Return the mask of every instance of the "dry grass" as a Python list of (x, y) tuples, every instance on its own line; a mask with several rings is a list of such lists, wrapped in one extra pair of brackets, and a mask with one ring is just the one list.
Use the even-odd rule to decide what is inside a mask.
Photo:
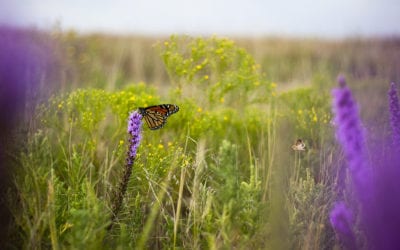
[[(335, 78), (338, 73), (343, 73), (354, 80), (377, 79), (386, 82), (400, 78), (400, 39), (393, 38), (381, 39), (361, 39), (331, 40), (280, 38), (236, 38), (231, 38), (241, 47), (245, 48), (261, 66), (261, 71), (265, 73), (267, 78), (282, 85), (296, 86), (310, 83), (313, 79), (322, 76)], [(60, 46), (67, 72), (64, 82), (68, 87), (101, 86), (111, 89), (128, 83), (141, 81), (161, 87), (170, 82), (155, 44), (164, 42), (168, 37), (114, 36), (97, 34), (89, 35), (79, 35), (73, 32), (54, 35), (60, 43)], [(92, 81), (93, 74), (97, 75), (97, 81)]]

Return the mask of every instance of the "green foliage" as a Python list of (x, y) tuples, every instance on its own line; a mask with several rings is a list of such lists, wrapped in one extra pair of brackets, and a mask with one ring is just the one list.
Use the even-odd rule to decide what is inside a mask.
[[(29, 136), (26, 143), (27, 148), (19, 158), (20, 171), (16, 175), (15, 183), (18, 199), (13, 204), (21, 248), (83, 249), (140, 248), (165, 249), (227, 249), (264, 248), (272, 245), (271, 208), (287, 211), (289, 217), (291, 245), (299, 248), (308, 242), (313, 242), (315, 248), (324, 245), (320, 238), (302, 238), (302, 234), (317, 231), (328, 239), (333, 235), (325, 232), (328, 207), (321, 202), (324, 195), (329, 196), (327, 182), (317, 182), (322, 161), (319, 157), (330, 150), (323, 148), (329, 139), (330, 114), (328, 93), (318, 85), (286, 92), (277, 96), (274, 83), (266, 78), (252, 56), (229, 39), (211, 38), (193, 38), (172, 36), (168, 41), (158, 44), (160, 54), (172, 83), (172, 88), (168, 91), (151, 88), (143, 83), (131, 84), (120, 90), (80, 89), (53, 97), (39, 108), (37, 119), (41, 122), (40, 130)], [(161, 103), (176, 103), (181, 111), (169, 117), (164, 129), (152, 131), (144, 124), (141, 142), (122, 208), (112, 228), (107, 230), (111, 216), (112, 199), (122, 173), (127, 147), (126, 124), (129, 112), (137, 108)], [(290, 151), (291, 140), (287, 141), (281, 138), (296, 139), (302, 137), (307, 143), (308, 151), (301, 155)], [(286, 172), (277, 158), (284, 159), (290, 164), (294, 161), (296, 178)], [(279, 188), (271, 189), (271, 180), (279, 175)], [(277, 127), (288, 127), (282, 134), (277, 134)], [(290, 150), (278, 150), (277, 140), (281, 147)], [(306, 227), (312, 222), (315, 228)], [(317, 78), (316, 83), (325, 81)]]
[[(40, 131), (32, 136), (32, 140), (27, 143), (29, 153), (23, 153), (20, 159), (22, 168), (18, 173), (16, 181), (16, 190), (20, 204), (15, 203), (16, 221), (23, 238), (28, 240), (21, 242), (23, 248), (47, 248), (51, 241), (52, 248), (59, 248), (61, 243), (63, 247), (74, 248), (98, 249), (101, 245), (101, 240), (105, 235), (105, 227), (109, 222), (107, 218), (108, 213), (104, 209), (106, 203), (96, 196), (94, 188), (87, 178), (82, 178), (80, 172), (70, 171), (68, 175), (60, 175), (59, 170), (63, 167), (52, 154), (51, 145), (47, 137)], [(22, 204), (22, 210), (17, 208)]]
[(238, 168), (237, 153), (237, 146), (227, 141), (222, 141), (216, 160), (216, 164), (210, 165), (212, 179), (210, 180), (211, 188), (215, 193), (214, 204), (213, 206), (214, 216), (219, 223), (216, 225), (221, 235), (225, 246), (234, 246), (239, 244), (243, 247), (247, 245), (249, 240), (256, 232), (262, 220), (261, 214), (263, 203), (261, 202), (261, 189), (260, 182), (257, 178), (253, 165), (249, 166), (249, 180), (241, 174)]
[[(232, 40), (213, 37), (206, 39), (201, 38), (193, 39), (186, 37), (171, 36), (170, 40), (159, 46), (162, 58), (172, 82), (177, 88), (176, 93), (183, 95), (182, 87), (198, 88), (202, 91), (205, 91), (204, 95), (189, 97), (204, 105), (209, 105), (214, 108), (218, 103), (222, 103), (239, 108), (245, 103), (258, 102), (269, 100), (274, 89), (275, 85), (268, 81), (260, 72), (260, 66), (256, 64), (252, 56), (243, 49), (236, 46)], [(203, 100), (204, 96), (208, 98), (207, 100)]]
[(307, 88), (300, 88), (282, 94), (279, 98), (281, 102), (281, 107), (283, 107), (283, 113), (288, 118), (295, 128), (295, 133), (298, 137), (308, 141), (309, 145), (319, 149), (321, 141), (331, 124), (332, 117), (331, 112), (329, 91), (320, 91), (314, 88), (309, 87)]
[[(330, 103), (330, 96), (326, 88), (318, 86), (315, 82), (313, 86), (305, 88), (298, 88), (294, 90), (283, 93), (278, 97), (279, 101), (280, 113), (285, 120), (293, 129), (293, 133), (292, 137), (293, 143), (298, 139), (302, 139), (305, 143), (308, 150), (306, 154), (300, 154), (298, 159), (305, 161), (305, 166), (309, 168), (313, 176), (321, 176), (321, 167), (324, 163), (322, 158), (318, 156), (331, 151), (330, 147), (334, 142), (331, 110)], [(299, 177), (306, 177), (306, 170), (303, 165), (301, 169), (297, 169)]]
[(333, 198), (329, 194), (327, 188), (321, 183), (315, 183), (314, 179), (311, 175), (311, 171), (307, 168), (305, 177), (296, 182), (293, 178), (290, 184), (290, 192), (288, 198), (290, 206), (288, 206), (289, 210), (289, 217), (292, 233), (292, 248), (298, 249), (303, 246), (307, 246), (311, 248), (315, 248), (315, 246), (324, 246), (327, 237), (330, 232), (325, 230), (325, 224), (328, 220), (327, 216), (329, 212), (329, 208)]

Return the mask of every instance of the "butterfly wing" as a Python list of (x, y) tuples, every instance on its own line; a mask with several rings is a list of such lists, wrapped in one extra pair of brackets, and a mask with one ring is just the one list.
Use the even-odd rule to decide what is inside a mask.
[(168, 113), (167, 117), (168, 116), (175, 113), (179, 111), (179, 107), (176, 105), (171, 104), (167, 104), (166, 107), (168, 109)]
[(153, 130), (155, 130), (163, 127), (166, 122), (166, 116), (156, 111), (148, 110), (147, 109), (146, 114), (143, 118), (146, 122), (149, 128)]
[(143, 117), (150, 129), (155, 130), (161, 128), (165, 125), (167, 117), (174, 113), (178, 112), (180, 108), (176, 105), (170, 104), (160, 104), (162, 105), (157, 105), (144, 108), (139, 108), (139, 112)]
[(147, 107), (146, 110), (151, 111), (157, 112), (167, 117), (174, 113), (178, 112), (179, 111), (179, 107), (177, 105), (169, 104), (160, 104), (162, 105), (158, 105)]

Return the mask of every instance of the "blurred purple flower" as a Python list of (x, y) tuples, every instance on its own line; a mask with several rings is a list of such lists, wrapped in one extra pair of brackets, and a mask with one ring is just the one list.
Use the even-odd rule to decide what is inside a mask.
[[(38, 31), (33, 30), (9, 27), (2, 24), (0, 27), (0, 195), (5, 194), (12, 182), (11, 177), (15, 164), (15, 160), (10, 157), (14, 158), (26, 143), (16, 138), (24, 138), (25, 134), (33, 127), (31, 123), (35, 114), (36, 104), (40, 101), (39, 98), (44, 97), (40, 90), (47, 89), (51, 89), (48, 83), (55, 81), (47, 81), (49, 77), (54, 75), (53, 71), (59, 63), (58, 58), (54, 57), (52, 52), (53, 46), (53, 41), (49, 36)], [(12, 219), (7, 207), (4, 203), (5, 199), (0, 199), (0, 223), (3, 225), (8, 225)], [(0, 229), (0, 245), (3, 245), (3, 238), (8, 241), (7, 226)], [(0, 8), (0, 12), (10, 11), (9, 8)], [(15, 136), (17, 132), (23, 136)], [(16, 5), (7, 0), (8, 4)], [(7, 13), (9, 16), (13, 13)]]
[(39, 98), (47, 99), (46, 95), (55, 88), (58, 82), (58, 74), (60, 71), (61, 60), (54, 51), (56, 47), (55, 41), (47, 34), (32, 30), (28, 30), (5, 27), (0, 27), (0, 116), (1, 124), (8, 124), (29, 120), (33, 114), (36, 104)]
[(345, 78), (339, 75), (338, 80), (340, 87), (332, 91), (333, 99), (333, 111), (335, 115), (336, 132), (336, 136), (343, 149), (348, 165), (352, 179), (353, 187), (357, 195), (361, 202), (370, 202), (371, 188), (371, 172), (367, 162), (365, 159), (366, 157), (365, 138), (359, 116), (359, 110), (350, 90), (346, 85)]
[(389, 104), (390, 116), (390, 120), (392, 132), (392, 137), (393, 145), (398, 149), (399, 149), (400, 143), (400, 110), (396, 87), (394, 83), (391, 83), (390, 90), (389, 88), (388, 94)]
[[(380, 144), (375, 148), (370, 148), (370, 152), (374, 152), (374, 160), (370, 164), (366, 157), (366, 145), (357, 106), (343, 77), (339, 77), (338, 80), (340, 88), (333, 90), (333, 106), (335, 115), (336, 131), (337, 138), (342, 146), (347, 161), (350, 176), (351, 190), (347, 197), (350, 204), (346, 205), (342, 202), (337, 202), (330, 214), (330, 221), (337, 235), (346, 248), (351, 249), (363, 248), (368, 249), (398, 249), (400, 242), (399, 234), (400, 230), (400, 157), (397, 150), (393, 150), (390, 145)], [(393, 121), (398, 127), (398, 113), (399, 109), (396, 92), (392, 83), (389, 93), (392, 127)], [(352, 228), (364, 233), (365, 239), (363, 246), (357, 245)], [(381, 156), (378, 152), (384, 152)], [(357, 219), (352, 217), (357, 215)]]
[(346, 206), (343, 202), (339, 202), (335, 204), (335, 205), (330, 214), (330, 221), (334, 228), (338, 236), (343, 243), (343, 246), (349, 249), (356, 249), (356, 241), (355, 236), (352, 230), (354, 219), (351, 211)]
[(370, 243), (372, 249), (399, 249), (400, 245), (400, 195), (400, 156), (397, 150), (390, 147), (390, 143), (387, 144), (386, 152), (378, 157), (374, 170), (374, 192), (375, 196), (372, 204), (366, 204), (363, 206), (367, 206), (366, 211), (368, 218), (366, 221), (368, 242)]

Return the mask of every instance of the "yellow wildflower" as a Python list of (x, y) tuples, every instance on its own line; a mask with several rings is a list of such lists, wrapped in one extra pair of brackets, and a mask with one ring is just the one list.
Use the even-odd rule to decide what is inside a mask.
[(184, 161), (184, 165), (189, 165), (189, 162), (186, 158)]

